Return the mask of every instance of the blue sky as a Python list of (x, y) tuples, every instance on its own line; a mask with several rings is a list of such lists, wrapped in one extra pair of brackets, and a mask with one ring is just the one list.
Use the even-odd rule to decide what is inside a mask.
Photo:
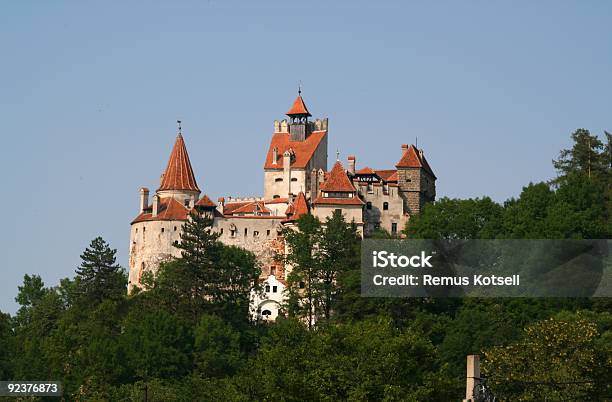
[(17, 287), (25, 273), (39, 273), (48, 285), (74, 273), (81, 251), (99, 234), (118, 249), (119, 262), (126, 267), (130, 220), (137, 214), (139, 186), (156, 187), (175, 138), (177, 118), (183, 120), (184, 135), (200, 188), (214, 200), (221, 195), (258, 195), (262, 193), (263, 163), (274, 119), (281, 119), (293, 100), (301, 79), (305, 101), (315, 117), (330, 117), (329, 158), (339, 149), (343, 162), (349, 154), (357, 155), (357, 167), (391, 168), (400, 158), (400, 144), (418, 140), (438, 177), (439, 196), (472, 197), (487, 195), (499, 201), (518, 194), (525, 183), (550, 179), (554, 173), (551, 162), (561, 148), (570, 146), (569, 134), (581, 126), (597, 134), (611, 129), (612, 43), (610, 24), (612, 3), (603, 1), (415, 2), (246, 2), (222, 1), (166, 2), (3, 2), (0, 6), (0, 114), (2, 187), (0, 201), (4, 224), (0, 234), (1, 259), (0, 310), (14, 313)]

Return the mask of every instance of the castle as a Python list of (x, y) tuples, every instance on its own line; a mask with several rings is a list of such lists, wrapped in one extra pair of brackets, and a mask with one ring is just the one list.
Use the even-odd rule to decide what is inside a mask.
[(355, 156), (348, 156), (347, 170), (338, 159), (328, 172), (328, 118), (309, 120), (311, 116), (300, 92), (287, 114), (289, 120), (274, 121), (274, 130), (264, 164), (264, 182), (263, 197), (242, 198), (220, 197), (215, 205), (198, 187), (180, 127), (165, 171), (161, 177), (159, 187), (150, 201), (148, 188), (140, 188), (139, 214), (131, 223), (129, 258), (129, 288), (140, 286), (142, 274), (147, 271), (155, 272), (161, 262), (180, 256), (180, 250), (173, 245), (180, 240), (181, 227), (193, 209), (214, 219), (212, 231), (218, 232), (223, 243), (242, 247), (255, 253), (262, 268), (263, 295), (253, 295), (252, 305), (253, 315), (260, 319), (273, 320), (277, 317), (286, 285), (286, 268), (274, 259), (274, 254), (286, 252), (281, 232), (283, 228), (295, 226), (295, 222), (302, 214), (312, 214), (323, 221), (336, 210), (340, 210), (348, 222), (355, 221), (361, 236), (367, 236), (380, 228), (397, 237), (411, 215), (418, 214), (425, 203), (435, 200), (435, 176), (422, 151), (413, 145), (402, 145), (395, 169), (374, 169), (367, 167), (357, 170)]

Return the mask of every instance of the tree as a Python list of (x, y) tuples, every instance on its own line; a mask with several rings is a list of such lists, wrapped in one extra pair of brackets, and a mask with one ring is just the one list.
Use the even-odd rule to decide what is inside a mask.
[(235, 331), (231, 326), (218, 317), (213, 315), (205, 315), (200, 320), (194, 331), (195, 344), (194, 351), (194, 359), (197, 370), (204, 378), (221, 377), (232, 376), (240, 366), (241, 362), (240, 343), (240, 334)]
[(581, 173), (590, 179), (591, 178), (609, 180), (611, 164), (610, 153), (610, 135), (606, 133), (608, 140), (608, 146), (606, 146), (595, 136), (591, 135), (588, 130), (582, 128), (575, 131), (571, 136), (574, 143), (571, 149), (565, 149), (560, 151), (559, 158), (553, 161), (553, 165), (559, 174), (558, 182), (567, 176), (573, 173)]
[(189, 372), (191, 368), (190, 363), (190, 356), (193, 340), (186, 322), (167, 312), (162, 310), (144, 314), (136, 313), (131, 314), (125, 319), (123, 331), (119, 340), (121, 352), (125, 359), (125, 363), (130, 373), (131, 378), (147, 380), (155, 377), (160, 378), (177, 378)]
[(410, 238), (437, 239), (488, 239), (495, 238), (501, 233), (501, 221), (503, 208), (488, 197), (464, 200), (443, 198), (433, 203), (427, 204), (418, 216), (412, 216), (403, 232)]
[(288, 250), (287, 254), (279, 257), (284, 263), (291, 266), (291, 271), (287, 277), (288, 284), (287, 289), (288, 293), (287, 310), (291, 316), (306, 317), (309, 330), (313, 326), (319, 306), (315, 286), (320, 267), (320, 259), (317, 254), (321, 231), (321, 222), (311, 214), (304, 214), (297, 221), (297, 228), (285, 227), (283, 233)]
[(85, 250), (81, 256), (82, 261), (80, 266), (76, 270), (77, 278), (80, 286), (79, 293), (90, 303), (95, 305), (106, 299), (119, 299), (123, 297), (126, 292), (126, 288), (127, 280), (125, 272), (120, 266), (116, 264), (116, 249), (111, 249), (107, 243), (100, 237), (96, 237)]
[(338, 281), (352, 270), (360, 269), (360, 240), (357, 234), (357, 228), (354, 222), (348, 225), (340, 210), (336, 210), (326, 220), (320, 234), (317, 255), (321, 260), (315, 265), (319, 268), (315, 275), (315, 294), (319, 299), (318, 304), (320, 308), (322, 317), (329, 320), (340, 296), (341, 288)]
[(192, 213), (190, 217), (184, 224), (180, 242), (174, 245), (181, 250), (181, 257), (162, 265), (159, 270), (152, 289), (154, 296), (171, 311), (178, 313), (195, 325), (203, 314), (208, 313), (217, 314), (225, 319), (236, 323), (248, 320), (248, 310), (251, 290), (256, 287), (260, 271), (254, 254), (241, 248), (223, 245), (218, 239), (220, 234), (212, 232), (212, 219), (198, 213)]
[(586, 400), (594, 388), (593, 370), (596, 360), (595, 341), (598, 336), (597, 325), (581, 317), (569, 321), (551, 318), (531, 325), (526, 328), (522, 339), (507, 346), (496, 346), (485, 352), (483, 371), (487, 376), (496, 396), (502, 400), (530, 401), (553, 400)]
[(314, 400), (328, 401), (347, 400), (367, 400), (378, 401), (411, 400), (425, 401), (452, 400), (449, 390), (447, 377), (430, 342), (417, 332), (396, 330), (388, 319), (380, 318), (353, 323), (320, 326), (316, 331), (309, 331), (303, 323), (295, 320), (281, 320), (263, 340), (260, 350), (243, 376), (245, 392), (251, 400), (284, 400), (291, 401)]

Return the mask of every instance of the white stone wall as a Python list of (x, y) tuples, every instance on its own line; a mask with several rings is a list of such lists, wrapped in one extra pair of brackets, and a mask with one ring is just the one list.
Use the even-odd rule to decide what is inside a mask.
[(266, 280), (261, 283), (261, 293), (252, 292), (251, 297), (251, 317), (256, 320), (259, 319), (267, 321), (275, 321), (279, 314), (281, 307), (285, 300), (285, 285), (280, 281), (274, 275), (270, 275)]
[(183, 221), (148, 221), (135, 223), (131, 226), (129, 256), (129, 290), (133, 286), (138, 286), (143, 270), (156, 272), (161, 263), (175, 257), (180, 256), (180, 250), (173, 246), (173, 243), (180, 240), (180, 235)]

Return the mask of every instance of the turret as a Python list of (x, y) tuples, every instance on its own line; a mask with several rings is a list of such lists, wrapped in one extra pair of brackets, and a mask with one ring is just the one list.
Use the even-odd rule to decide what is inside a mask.
[(190, 161), (184, 140), (179, 125), (179, 131), (174, 145), (165, 171), (161, 179), (160, 186), (155, 193), (161, 198), (173, 197), (183, 205), (192, 205), (194, 200), (199, 198), (200, 193)]
[(301, 96), (301, 88), (291, 108), (286, 114), (290, 117), (289, 130), (291, 141), (304, 141), (310, 133), (310, 129), (308, 119), (311, 115), (306, 106)]

